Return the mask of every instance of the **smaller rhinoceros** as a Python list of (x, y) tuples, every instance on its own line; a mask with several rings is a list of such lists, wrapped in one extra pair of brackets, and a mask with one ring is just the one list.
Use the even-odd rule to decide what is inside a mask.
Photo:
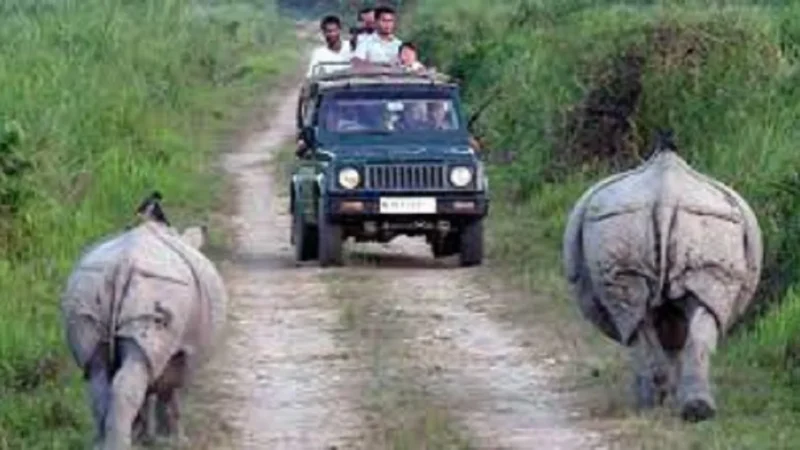
[(747, 203), (731, 188), (691, 168), (679, 155), (669, 131), (657, 133), (652, 155), (637, 168), (605, 178), (587, 190), (575, 204), (568, 218), (563, 239), (564, 269), (571, 293), (584, 316), (608, 337), (630, 349), (635, 374), (637, 403), (640, 408), (652, 408), (670, 395), (675, 395), (683, 420), (695, 422), (712, 418), (716, 411), (709, 378), (710, 358), (718, 342), (751, 301), (759, 281), (763, 254), (761, 231), (755, 215)]
[(104, 449), (129, 449), (132, 443), (135, 421), (145, 429), (148, 438), (155, 438), (155, 409), (159, 406), (166, 415), (166, 432), (179, 441), (185, 439), (180, 422), (178, 393), (198, 365), (207, 359), (224, 326), (227, 300), (226, 288), (214, 264), (199, 251), (203, 244), (203, 233), (196, 227), (188, 228), (181, 236), (170, 226), (160, 205), (161, 196), (156, 192), (142, 203), (137, 211), (142, 220), (140, 224), (91, 246), (82, 254), (67, 281), (60, 301), (68, 346), (90, 385), (91, 406), (96, 426), (96, 447)]

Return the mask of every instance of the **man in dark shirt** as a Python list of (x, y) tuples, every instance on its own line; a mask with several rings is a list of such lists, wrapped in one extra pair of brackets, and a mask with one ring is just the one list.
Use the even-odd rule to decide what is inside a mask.
[(351, 39), (351, 46), (354, 51), (359, 42), (373, 34), (375, 30), (375, 9), (370, 7), (365, 7), (360, 10), (358, 14), (358, 26), (350, 29)]

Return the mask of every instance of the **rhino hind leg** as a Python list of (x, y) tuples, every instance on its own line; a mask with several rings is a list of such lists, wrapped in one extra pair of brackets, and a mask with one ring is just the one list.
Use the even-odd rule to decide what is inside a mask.
[(182, 442), (186, 439), (182, 425), (180, 402), (181, 397), (180, 392), (184, 385), (186, 380), (187, 361), (185, 352), (180, 352), (171, 358), (169, 363), (159, 383), (158, 397), (162, 415), (163, 433), (178, 443)]
[(710, 374), (710, 358), (716, 347), (719, 334), (716, 321), (710, 312), (704, 306), (699, 306), (694, 310), (689, 326), (689, 330), (686, 344), (680, 354), (680, 378), (678, 386), (678, 399), (681, 410), (681, 417), (685, 420), (691, 422), (697, 422), (713, 418), (716, 412), (716, 405), (711, 391)]
[(137, 416), (133, 424), (132, 434), (134, 443), (152, 444), (156, 442), (157, 432), (156, 425), (157, 423), (156, 418), (157, 398), (149, 391), (146, 395), (144, 403)]
[(145, 398), (149, 381), (149, 369), (147, 359), (137, 344), (129, 339), (119, 339), (117, 347), (117, 351), (119, 355), (120, 366), (113, 379), (111, 389), (110, 407), (105, 422), (105, 436), (106, 440), (104, 450), (127, 450), (131, 448), (133, 422), (142, 409)]
[(108, 411), (110, 395), (109, 370), (107, 358), (107, 345), (101, 345), (94, 354), (90, 360), (86, 372), (86, 376), (89, 381), (89, 393), (92, 412), (96, 428), (95, 435), (95, 444), (102, 442), (105, 436), (105, 430), (104, 425)]
[(650, 325), (645, 322), (638, 329), (631, 344), (631, 356), (634, 374), (634, 391), (636, 399), (636, 405), (639, 410), (651, 409), (662, 405), (670, 393), (672, 367), (671, 360), (660, 344), (656, 330)]

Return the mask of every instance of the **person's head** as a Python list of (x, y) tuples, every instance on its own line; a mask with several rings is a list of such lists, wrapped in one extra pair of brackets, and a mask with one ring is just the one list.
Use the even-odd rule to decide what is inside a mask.
[(358, 13), (358, 19), (359, 25), (368, 31), (372, 31), (375, 27), (375, 12), (374, 8), (370, 7), (366, 7), (361, 9)]
[(324, 17), (320, 23), (320, 28), (329, 47), (336, 45), (341, 41), (341, 21), (337, 16), (329, 15)]
[(403, 42), (399, 48), (399, 52), (398, 57), (401, 64), (405, 66), (409, 66), (414, 63), (418, 61), (418, 58), (416, 46), (410, 42)]
[(385, 36), (394, 34), (396, 13), (394, 9), (388, 6), (383, 6), (375, 9), (375, 18), (377, 26), (376, 27), (378, 33)]
[(448, 118), (448, 111), (446, 103), (442, 101), (433, 101), (428, 104), (428, 110), (430, 114), (432, 120), (435, 125), (440, 126), (445, 126), (449, 127), (450, 125)]

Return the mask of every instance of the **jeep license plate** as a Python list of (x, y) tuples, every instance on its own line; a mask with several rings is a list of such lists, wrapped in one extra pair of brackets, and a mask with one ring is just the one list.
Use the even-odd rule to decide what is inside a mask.
[(387, 214), (435, 214), (437, 209), (437, 203), (435, 198), (425, 197), (389, 197), (380, 199), (380, 213)]

